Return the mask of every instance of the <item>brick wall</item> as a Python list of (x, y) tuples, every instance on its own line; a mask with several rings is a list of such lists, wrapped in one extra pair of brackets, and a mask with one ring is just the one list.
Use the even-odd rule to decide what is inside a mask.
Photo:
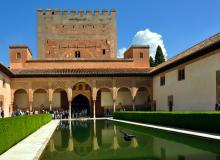
[[(65, 57), (75, 57), (75, 51), (81, 51), (81, 58), (94, 58), (98, 57), (103, 58), (114, 58), (116, 53), (117, 47), (116, 22), (115, 11), (111, 10), (109, 15), (108, 10), (103, 10), (101, 15), (98, 10), (94, 11), (94, 15), (92, 15), (92, 11), (87, 10), (85, 16), (85, 11), (82, 10), (78, 11), (78, 15), (75, 10), (70, 12), (66, 11), (60, 11), (47, 9), (46, 11), (38, 10), (38, 57), (42, 58), (46, 57), (48, 58)], [(106, 54), (102, 54), (104, 48), (106, 50)]]

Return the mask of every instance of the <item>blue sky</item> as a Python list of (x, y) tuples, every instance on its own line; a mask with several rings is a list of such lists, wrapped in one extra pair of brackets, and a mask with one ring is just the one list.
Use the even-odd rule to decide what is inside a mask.
[(36, 35), (37, 27), (37, 9), (40, 8), (46, 9), (46, 8), (75, 9), (101, 9), (105, 8), (108, 9), (115, 8), (117, 11), (117, 23), (118, 45), (118, 49), (124, 48), (128, 48), (134, 40), (137, 32), (149, 29), (150, 31), (162, 36), (163, 43), (168, 54), (167, 59), (199, 42), (219, 32), (220, 32), (220, 0), (183, 0), (181, 1), (175, 0), (100, 0), (24, 0), (14, 1), (16, 0), (8, 0), (6, 1), (1, 1), (0, 17), (1, 21), (0, 26), (0, 62), (8, 66), (9, 64), (9, 45), (16, 44), (25, 44), (29, 46), (35, 58), (37, 55), (37, 33)]

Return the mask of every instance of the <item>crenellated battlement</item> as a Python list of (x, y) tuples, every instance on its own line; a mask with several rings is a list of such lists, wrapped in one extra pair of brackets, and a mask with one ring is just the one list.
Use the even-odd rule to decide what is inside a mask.
[(40, 8), (40, 9), (37, 10), (38, 14), (38, 16), (47, 16), (56, 15), (73, 16), (81, 16), (79, 17), (88, 16), (110, 16), (114, 17), (116, 14), (116, 10), (114, 9), (109, 10), (105, 9), (100, 10), (96, 9), (93, 11), (89, 9), (85, 10), (77, 10), (79, 11), (73, 10), (69, 11), (67, 10), (51, 9), (47, 8), (49, 9), (44, 10)]

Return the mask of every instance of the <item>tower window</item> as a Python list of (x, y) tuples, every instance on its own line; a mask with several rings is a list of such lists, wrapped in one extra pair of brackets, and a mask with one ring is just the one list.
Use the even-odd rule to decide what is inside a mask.
[(186, 80), (185, 79), (185, 69), (182, 69), (178, 70), (178, 81)]
[(3, 81), (3, 88), (7, 87), (6, 86), (6, 80), (5, 79), (1, 80)]
[(19, 51), (16, 55), (16, 59), (21, 59), (21, 53)]
[(143, 58), (143, 52), (140, 52), (140, 58)]
[(80, 58), (80, 51), (75, 51), (75, 58)]
[(103, 55), (107, 54), (106, 53), (106, 50), (104, 48), (102, 51)]
[(164, 86), (165, 84), (165, 76), (161, 76), (160, 79), (160, 86)]

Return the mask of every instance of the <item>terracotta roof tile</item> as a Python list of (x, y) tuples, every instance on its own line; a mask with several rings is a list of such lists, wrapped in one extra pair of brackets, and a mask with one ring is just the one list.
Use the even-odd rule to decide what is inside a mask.
[(134, 76), (134, 75), (138, 76), (139, 75), (148, 75), (146, 74), (150, 71), (146, 69), (26, 69), (23, 70), (13, 70), (14, 75), (17, 77), (23, 76), (48, 76), (46, 77), (53, 76), (108, 76), (129, 75)]

